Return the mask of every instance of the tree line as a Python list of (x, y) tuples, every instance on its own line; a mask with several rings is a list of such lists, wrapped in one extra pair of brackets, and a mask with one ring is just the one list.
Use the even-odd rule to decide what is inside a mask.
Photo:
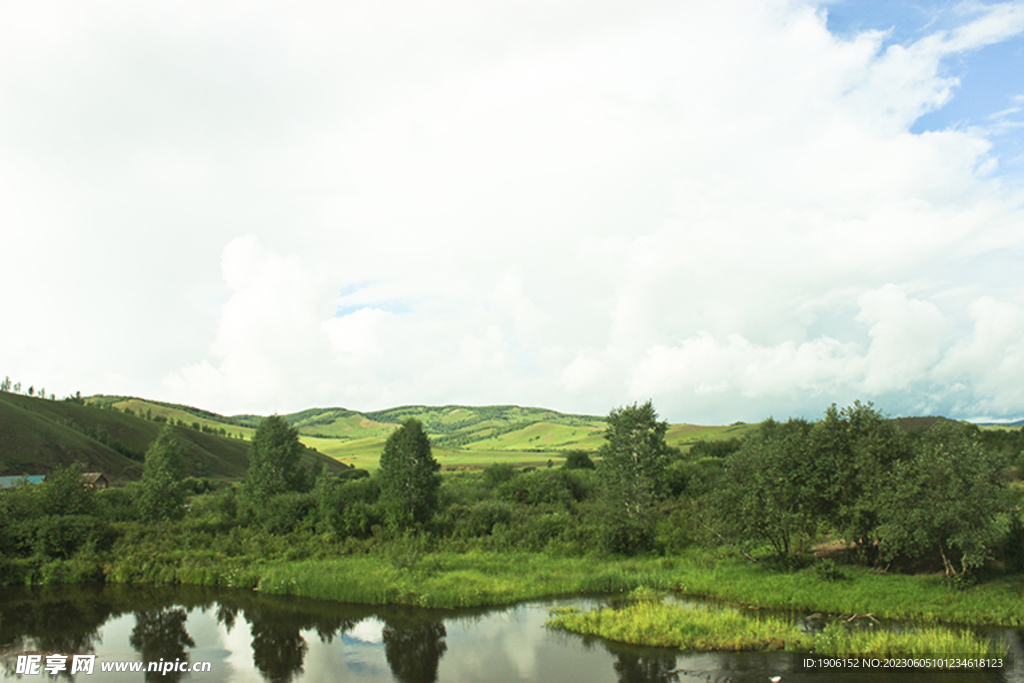
[(842, 560), (884, 568), (937, 567), (956, 582), (968, 583), (989, 567), (1012, 572), (1024, 570), (1024, 539), (1019, 488), (1009, 486), (1024, 445), (1024, 430), (994, 433), (947, 420), (919, 433), (903, 430), (868, 403), (828, 409), (819, 422), (766, 420), (746, 438), (696, 443), (687, 451), (666, 445), (667, 426), (650, 402), (617, 407), (606, 416), (605, 443), (597, 452), (569, 451), (561, 467), (519, 468), (497, 463), (479, 472), (441, 473), (423, 424), (411, 417), (387, 437), (376, 473), (351, 469), (337, 475), (301, 467), (298, 431), (279, 415), (262, 419), (250, 444), (247, 478), (237, 485), (184, 478), (184, 450), (167, 425), (144, 454), (144, 477), (138, 483), (97, 493), (83, 487), (77, 470), (58, 470), (42, 485), (0, 493), (0, 551), (23, 557), (67, 558), (81, 551), (104, 552), (123, 534), (144, 532), (144, 524), (212, 540), (242, 529), (333, 544), (346, 551), (387, 543), (452, 550), (522, 550), (566, 554), (673, 554), (695, 544), (730, 548), (770, 567), (793, 568), (807, 564), (824, 540), (842, 551)]

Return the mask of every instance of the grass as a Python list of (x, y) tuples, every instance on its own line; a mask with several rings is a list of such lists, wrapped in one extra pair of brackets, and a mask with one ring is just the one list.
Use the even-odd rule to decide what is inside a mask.
[(713, 597), (756, 607), (842, 613), (872, 614), (878, 618), (908, 619), (924, 622), (1017, 625), (1024, 624), (1024, 576), (1000, 577), (963, 591), (953, 590), (941, 575), (880, 574), (867, 568), (843, 567), (845, 579), (832, 582), (823, 580), (811, 568), (795, 573), (773, 573), (737, 558), (701, 559), (699, 554), (693, 554), (693, 570), (681, 572), (676, 588), (683, 593)]
[[(86, 462), (96, 471), (101, 471), (110, 479), (118, 482), (139, 479), (142, 473), (142, 456), (159, 431), (162, 425), (117, 411), (60, 400), (52, 401), (0, 391), (0, 474), (46, 473), (58, 465)], [(239, 478), (245, 473), (247, 443), (185, 428), (177, 428), (175, 433), (185, 449), (190, 474), (220, 478)]]
[(832, 624), (813, 638), (813, 651), (818, 654), (841, 657), (870, 655), (877, 656), (921, 657), (926, 656), (979, 658), (1002, 657), (1007, 653), (1004, 647), (970, 631), (936, 627), (898, 631), (879, 629), (847, 629), (838, 624)]
[(1002, 657), (1006, 650), (987, 639), (968, 631), (939, 627), (893, 631), (882, 629), (850, 629), (841, 624), (832, 624), (819, 634), (807, 634), (790, 622), (774, 616), (753, 617), (734, 608), (688, 607), (664, 604), (650, 599), (641, 599), (621, 608), (604, 608), (587, 611), (568, 608), (554, 610), (548, 622), (549, 627), (636, 645), (677, 648), (693, 651), (803, 650), (829, 656), (954, 656), (974, 658)]
[(930, 624), (946, 623), (1017, 625), (1024, 623), (1024, 577), (1005, 577), (961, 591), (952, 589), (940, 576), (879, 575), (868, 570), (847, 568), (847, 580), (825, 582), (810, 569), (790, 574), (774, 574), (735, 558), (715, 558), (700, 551), (674, 558), (599, 559), (554, 557), (537, 553), (472, 552), (468, 553), (424, 553), (420, 559), (392, 572), (380, 558), (374, 563), (350, 557), (274, 566), (260, 583), (261, 590), (356, 602), (414, 604), (441, 607), (506, 604), (524, 600), (581, 594), (629, 591), (642, 585), (759, 608), (858, 614)]
[(621, 609), (605, 608), (587, 611), (581, 611), (571, 608), (554, 611), (548, 622), (549, 627), (636, 645), (677, 648), (693, 651), (761, 651), (785, 649), (806, 649), (811, 642), (796, 626), (778, 618), (754, 619), (743, 615), (736, 608), (680, 607), (643, 601)]
[(652, 562), (640, 567), (622, 561), (603, 563), (599, 566), (587, 558), (552, 558), (541, 553), (435, 553), (418, 556), (368, 556), (331, 560), (314, 560), (266, 567), (256, 587), (261, 591), (366, 604), (398, 604), (447, 608), (503, 605), (549, 597), (627, 592), (642, 584), (663, 585), (664, 563)]

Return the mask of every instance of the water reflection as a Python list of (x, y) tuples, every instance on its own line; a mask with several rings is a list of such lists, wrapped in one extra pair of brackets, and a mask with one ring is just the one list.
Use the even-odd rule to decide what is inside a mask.
[(614, 669), (618, 676), (619, 683), (676, 683), (679, 679), (679, 671), (676, 667), (677, 656), (673, 654), (655, 654), (643, 655), (632, 651), (619, 653), (614, 663)]
[(401, 683), (433, 683), (437, 680), (438, 666), (441, 658), (447, 649), (447, 645), (444, 640), (447, 634), (444, 624), (439, 621), (430, 619), (426, 614), (419, 610), (395, 610), (385, 622), (382, 634), (386, 659), (395, 678)]
[[(136, 624), (128, 641), (144, 662), (157, 662), (161, 660), (168, 662), (188, 661), (188, 655), (184, 649), (194, 647), (195, 643), (186, 630), (187, 613), (183, 608), (139, 611), (135, 613)], [(147, 682), (164, 680), (176, 683), (182, 678), (182, 672), (170, 669), (165, 675), (162, 671), (147, 671), (144, 678)]]
[(31, 597), (23, 594), (20, 600), (16, 589), (4, 589), (9, 594), (0, 607), (0, 652), (18, 650), (61, 652), (68, 654), (88, 654), (93, 652), (98, 641), (100, 627), (110, 619), (113, 611), (110, 605), (87, 593), (49, 589), (34, 591)]
[[(886, 672), (806, 672), (796, 670), (788, 653), (686, 654), (673, 650), (637, 648), (545, 630), (548, 604), (534, 604), (499, 610), (430, 610), (357, 606), (256, 593), (196, 587), (165, 589), (104, 586), (98, 587), (60, 587), (43, 590), (5, 589), (0, 595), (0, 678), (14, 680), (17, 655), (27, 653), (96, 654), (98, 663), (123, 660), (213, 662), (211, 673), (146, 673), (146, 681), (221, 683), (256, 680), (284, 683), (330, 680), (357, 681), (361, 683), (430, 683), (450, 681), (592, 681), (596, 683), (686, 683), (696, 681), (764, 682), (779, 674), (785, 683), (808, 681), (892, 681)], [(1022, 682), (1013, 672), (901, 673), (900, 681), (969, 681)], [(95, 673), (79, 680), (97, 683), (127, 680), (124, 673), (103, 673), (98, 664)], [(1019, 634), (1012, 633), (1011, 649), (1020, 648)]]

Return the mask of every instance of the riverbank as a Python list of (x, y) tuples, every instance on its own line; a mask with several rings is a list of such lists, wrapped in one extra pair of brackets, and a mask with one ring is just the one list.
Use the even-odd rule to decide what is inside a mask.
[(0, 571), (0, 583), (68, 583), (102, 581), (120, 583), (217, 585), (249, 588), (264, 592), (366, 604), (391, 604), (446, 608), (504, 605), (529, 600), (592, 594), (625, 593), (643, 587), (726, 601), (743, 607), (830, 613), (862, 614), (927, 624), (941, 623), (1015, 626), (1024, 624), (1024, 576), (999, 577), (963, 590), (954, 589), (941, 575), (885, 575), (863, 568), (841, 567), (841, 578), (826, 579), (812, 567), (791, 573), (773, 572), (740, 558), (694, 549), (678, 556), (625, 558), (595, 556), (561, 557), (542, 553), (477, 551), (432, 552), (397, 543), (350, 554), (339, 554), (336, 548), (289, 554), (289, 550), (266, 547), (264, 556), (249, 551), (238, 555), (186, 548), (160, 552), (144, 544), (117, 556), (79, 555), (69, 560), (6, 560)]
[(551, 557), (543, 554), (507, 553), (427, 554), (404, 567), (373, 556), (269, 565), (254, 586), (263, 591), (370, 604), (388, 603), (443, 607), (496, 605), (549, 597), (630, 591), (643, 587), (726, 601), (746, 607), (864, 615), (917, 622), (1015, 626), (1024, 623), (1024, 581), (1017, 577), (998, 579), (963, 590), (955, 590), (940, 576), (882, 575), (860, 568), (843, 568), (844, 579), (827, 581), (811, 569), (790, 573), (773, 573), (736, 557), (715, 558), (700, 551), (677, 557), (619, 559)]

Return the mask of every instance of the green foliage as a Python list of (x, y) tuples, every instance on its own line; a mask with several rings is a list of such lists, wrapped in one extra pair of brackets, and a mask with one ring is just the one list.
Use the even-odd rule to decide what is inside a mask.
[(567, 507), (582, 500), (586, 493), (583, 484), (573, 473), (562, 470), (537, 470), (525, 474), (521, 474), (500, 485), (494, 493), (498, 499), (529, 505), (546, 504), (555, 504)]
[(706, 458), (724, 458), (739, 449), (742, 443), (742, 440), (735, 438), (714, 441), (698, 440), (691, 448), (687, 456), (689, 459), (696, 460)]
[(246, 481), (246, 493), (254, 506), (259, 507), (268, 499), (274, 495), (302, 490), (305, 478), (299, 467), (299, 461), (302, 450), (297, 431), (293, 428), (281, 417), (275, 415), (263, 419), (257, 428), (248, 451), (249, 465)]
[(695, 538), (698, 517), (695, 502), (689, 498), (681, 500), (669, 501), (662, 504), (655, 529), (654, 545), (660, 553), (668, 555), (676, 555), (692, 544)]
[(726, 459), (721, 488), (706, 494), (705, 501), (711, 513), (711, 525), (717, 535), (737, 545), (746, 546), (768, 543), (778, 558), (794, 558), (805, 551), (817, 528), (815, 512), (820, 483), (818, 464), (808, 444), (809, 424), (801, 420), (791, 420), (785, 423), (767, 420), (756, 435), (746, 440), (741, 447)]
[(91, 515), (48, 515), (34, 519), (23, 521), (17, 530), (23, 548), (38, 556), (67, 559), (81, 548), (89, 546), (95, 551), (105, 551), (110, 549), (116, 536), (109, 524)]
[(311, 514), (316, 508), (316, 499), (313, 493), (288, 492), (272, 496), (266, 500), (264, 506), (258, 511), (258, 518), (265, 529), (274, 534), (289, 534), (296, 530)]
[(497, 525), (509, 526), (515, 517), (516, 513), (514, 506), (506, 502), (490, 500), (485, 500), (459, 512), (452, 533), (455, 537), (481, 537), (491, 535)]
[(517, 475), (515, 470), (510, 464), (504, 463), (497, 463), (487, 467), (483, 471), (483, 481), (488, 488), (492, 489), (510, 480)]
[(976, 435), (957, 426), (938, 424), (923, 435), (912, 459), (896, 463), (891, 484), (880, 496), (880, 536), (885, 557), (891, 559), (899, 555), (915, 557), (937, 550), (942, 557), (947, 576), (963, 576), (970, 570), (980, 567), (989, 556), (1001, 533), (1001, 516), (1008, 508), (1006, 464), (1001, 454), (983, 449)]
[(58, 466), (49, 474), (44, 482), (38, 486), (38, 494), (40, 502), (40, 512), (44, 515), (88, 515), (94, 513), (94, 495), (92, 489), (85, 485), (81, 472), (76, 466)]
[(587, 469), (592, 470), (596, 468), (595, 464), (587, 451), (579, 450), (571, 450), (567, 452), (563, 468), (569, 470), (574, 470)]
[(668, 495), (675, 497), (685, 496), (695, 499), (718, 488), (720, 478), (724, 468), (724, 460), (720, 458), (703, 458), (699, 460), (681, 459), (674, 460), (666, 467), (664, 478)]
[(380, 494), (380, 488), (377, 479), (361, 478), (348, 480), (322, 475), (317, 481), (313, 490), (318, 516), (317, 527), (323, 531), (331, 531), (342, 536), (352, 536), (358, 538), (366, 538), (371, 534), (373, 526), (382, 522), (377, 504)]
[(879, 512), (881, 507), (880, 496), (894, 481), (894, 467), (911, 458), (911, 444), (908, 437), (869, 403), (854, 402), (852, 406), (838, 410), (834, 404), (826, 411), (824, 418), (813, 426), (810, 446), (817, 469), (813, 485), (819, 488), (815, 508), (847, 541), (856, 544), (863, 560), (873, 560), (878, 538)]
[(420, 422), (411, 418), (405, 421), (402, 426), (388, 437), (381, 455), (378, 475), (380, 486), (380, 500), (385, 518), (390, 526), (397, 529), (409, 528), (413, 523), (426, 523), (436, 511), (438, 502), (437, 493), (440, 486), (440, 465), (433, 457), (429, 440)]
[(833, 582), (845, 579), (846, 576), (832, 558), (827, 558), (817, 562), (814, 566), (815, 573), (818, 577), (827, 582)]
[(614, 552), (632, 554), (650, 549), (653, 544), (653, 512), (656, 501), (666, 490), (664, 473), (668, 460), (668, 449), (665, 439), (668, 424), (659, 420), (653, 404), (649, 401), (642, 405), (635, 404), (611, 410), (606, 420), (605, 444), (600, 451), (602, 459), (600, 471), (604, 487), (603, 495), (607, 505), (607, 547)]
[(183, 455), (183, 448), (173, 434), (172, 428), (164, 426), (145, 454), (145, 468), (142, 481), (137, 490), (137, 502), (142, 519), (149, 521), (160, 521), (180, 519), (184, 512), (183, 508), (185, 492), (182, 482), (185, 469)]
[(111, 487), (95, 493), (96, 506), (96, 515), (102, 519), (112, 522), (124, 522), (137, 520), (139, 512), (136, 500), (138, 485), (133, 483), (122, 487)]

